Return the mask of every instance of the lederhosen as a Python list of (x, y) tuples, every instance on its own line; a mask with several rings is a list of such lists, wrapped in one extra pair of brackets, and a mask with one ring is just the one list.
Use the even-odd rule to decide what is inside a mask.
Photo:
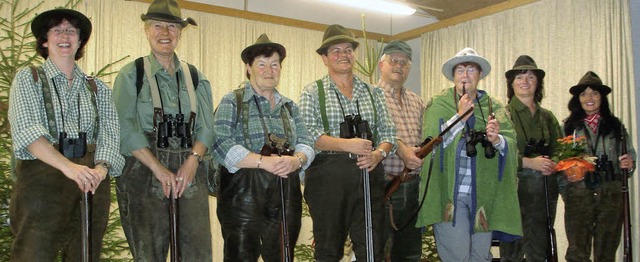
[[(282, 261), (281, 250), (281, 224), (282, 218), (279, 180), (277, 176), (265, 170), (256, 168), (243, 168), (232, 174), (225, 168), (221, 166), (221, 175), (217, 209), (218, 218), (221, 225), (224, 242), (224, 261), (257, 261), (261, 255), (264, 262), (271, 262)], [(302, 197), (298, 173), (296, 171), (289, 174), (288, 178), (283, 179), (287, 224), (290, 247), (289, 253), (293, 255), (293, 250), (299, 234), (301, 225)], [(250, 119), (249, 106), (250, 101), (242, 102), (244, 88), (235, 89), (238, 111), (236, 131), (241, 118), (245, 147), (252, 148), (249, 136), (248, 124)], [(293, 117), (285, 104), (280, 110), (280, 114), (286, 139), (291, 139), (293, 131), (290, 121)], [(268, 131), (264, 122), (264, 117), (260, 108), (256, 95), (252, 99), (258, 108), (265, 135), (265, 143), (269, 141), (267, 137)]]
[[(321, 151), (316, 157), (310, 166), (305, 172), (305, 189), (304, 196), (309, 206), (309, 211), (313, 221), (314, 240), (316, 244), (314, 256), (316, 261), (340, 261), (344, 255), (344, 244), (347, 236), (350, 236), (356, 257), (360, 259), (367, 257), (365, 227), (362, 171), (357, 165), (357, 157), (347, 152)], [(384, 257), (384, 187), (385, 186), (383, 166), (380, 162), (370, 174), (370, 189), (373, 232), (373, 240), (375, 261), (383, 261)], [(329, 129), (322, 81), (316, 81), (318, 87), (319, 103), (325, 134), (330, 134)], [(373, 96), (369, 93), (373, 105), (374, 103)], [(377, 117), (374, 108), (374, 119)]]
[[(118, 201), (123, 228), (133, 256), (136, 261), (166, 261), (170, 241), (169, 218), (169, 199), (164, 196), (162, 184), (148, 167), (133, 156), (125, 156), (125, 165), (122, 176), (116, 178)], [(198, 167), (193, 180), (178, 200), (178, 240), (182, 261), (211, 261), (212, 257), (208, 194), (206, 175), (210, 166), (203, 161)], [(149, 149), (162, 165), (176, 174), (189, 155), (191, 147), (181, 147), (179, 138), (172, 136), (168, 137), (169, 142), (167, 148), (157, 148), (157, 132), (146, 132), (146, 136), (149, 144)], [(158, 123), (163, 120), (164, 111), (157, 81), (150, 71), (149, 58), (145, 56), (144, 61), (145, 74), (149, 83), (154, 109), (154, 130), (158, 131)], [(194, 84), (190, 77), (184, 77), (190, 101), (191, 109), (188, 132), (192, 132), (196, 113), (196, 104)], [(176, 72), (178, 91), (180, 88), (179, 73)], [(186, 63), (181, 63), (184, 72), (188, 68)]]
[[(64, 261), (78, 261), (82, 258), (81, 231), (81, 201), (83, 194), (76, 182), (66, 177), (62, 172), (39, 160), (16, 160), (16, 177), (11, 196), (10, 212), (11, 228), (15, 237), (11, 252), (11, 261), (54, 261), (61, 249)], [(110, 199), (110, 180), (108, 175), (101, 183), (93, 196), (91, 224), (92, 233), (92, 252), (91, 256), (94, 261), (99, 261), (103, 236), (108, 222)], [(41, 80), (43, 100), (48, 122), (49, 133), (54, 137), (58, 137), (58, 128), (56, 124), (55, 104), (52, 99), (52, 94), (48, 79), (42, 67), (31, 67), (35, 85)], [(80, 158), (69, 158), (74, 163), (93, 168), (96, 145), (91, 144), (87, 146), (86, 154)], [(91, 94), (91, 101), (97, 115), (96, 97), (97, 87), (92, 77), (86, 77), (86, 86)], [(57, 100), (60, 112), (64, 111), (58, 94), (57, 87), (53, 81)], [(78, 114), (80, 114), (79, 105), (81, 101), (78, 95)], [(64, 121), (60, 132), (64, 131)], [(94, 139), (98, 131), (94, 130)], [(59, 147), (54, 143), (55, 149)]]

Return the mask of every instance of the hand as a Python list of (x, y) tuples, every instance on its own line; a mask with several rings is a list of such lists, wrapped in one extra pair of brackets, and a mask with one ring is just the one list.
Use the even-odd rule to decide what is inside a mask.
[(359, 155), (357, 159), (357, 166), (361, 169), (367, 169), (368, 171), (372, 171), (384, 158), (381, 153), (381, 152), (377, 150), (372, 150), (374, 151), (369, 151), (369, 153), (365, 155)]
[(541, 172), (543, 176), (544, 175), (547, 176), (552, 174), (555, 173), (555, 168), (557, 164), (551, 160), (546, 156), (537, 156), (539, 157), (531, 158), (524, 157), (522, 158), (523, 166), (524, 168), (528, 168)]
[[(474, 108), (473, 98), (472, 100), (468, 95), (469, 94), (464, 94), (460, 99), (460, 100), (458, 103), (458, 110), (457, 114), (460, 116), (470, 108)], [(465, 121), (473, 114), (470, 114), (463, 118), (464, 122)]]
[(368, 155), (371, 154), (372, 148), (372, 142), (369, 140), (364, 139), (360, 138), (353, 138), (349, 139), (344, 139), (345, 143), (343, 145), (344, 151), (347, 152), (360, 156)]
[(88, 167), (83, 165), (79, 165), (69, 161), (70, 164), (66, 166), (62, 171), (64, 175), (75, 182), (78, 186), (81, 191), (86, 192), (92, 191), (94, 194), (97, 187), (98, 187), (103, 178), (97, 170)]
[(491, 142), (493, 146), (499, 142), (499, 137), (500, 127), (498, 121), (491, 114), (485, 130), (486, 131), (487, 139), (490, 143)]
[(270, 156), (263, 156), (261, 168), (277, 176), (284, 178), (288, 178), (288, 175), (299, 169), (300, 163), (296, 157), (287, 155), (283, 156), (272, 155)]
[(627, 154), (620, 156), (618, 159), (620, 164), (620, 168), (630, 170), (634, 168), (633, 160), (629, 154)]
[(163, 188), (163, 192), (166, 197), (168, 198), (170, 197), (171, 187), (175, 188), (177, 186), (176, 175), (161, 164), (158, 164), (152, 171), (154, 175), (160, 182)]
[(414, 170), (419, 168), (421, 167), (423, 163), (423, 159), (418, 158), (416, 155), (420, 150), (420, 148), (418, 147), (406, 147), (402, 153), (402, 157), (401, 158), (406, 168), (410, 170)]
[(94, 195), (96, 191), (99, 186), (103, 180), (107, 177), (108, 173), (108, 169), (104, 167), (101, 165), (96, 165), (94, 168), (95, 171), (98, 172), (100, 178), (100, 182), (96, 185), (92, 185), (91, 191)]
[(195, 176), (197, 169), (199, 165), (198, 160), (195, 156), (189, 156), (181, 166), (176, 175), (175, 183), (174, 196), (172, 197), (178, 198), (182, 196), (184, 192), (191, 184)]

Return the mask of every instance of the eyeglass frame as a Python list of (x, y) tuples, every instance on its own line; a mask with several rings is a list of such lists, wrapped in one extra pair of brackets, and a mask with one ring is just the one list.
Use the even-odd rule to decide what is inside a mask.
[(472, 64), (464, 65), (458, 64), (460, 65), (456, 65), (453, 69), (453, 74), (456, 75), (462, 75), (465, 73), (467, 73), (469, 75), (471, 75), (478, 71), (478, 74), (481, 70), (478, 65)]
[(64, 34), (64, 35), (71, 36), (79, 36), (80, 34), (80, 29), (79, 29), (71, 27), (67, 28), (53, 28), (49, 29), (49, 32), (56, 36), (60, 36)]
[(411, 60), (408, 59), (401, 62), (397, 60), (399, 60), (399, 59), (394, 57), (390, 57), (386, 59), (383, 60), (387, 62), (393, 67), (400, 65), (402, 69), (403, 68), (407, 68), (411, 66), (412, 65)]

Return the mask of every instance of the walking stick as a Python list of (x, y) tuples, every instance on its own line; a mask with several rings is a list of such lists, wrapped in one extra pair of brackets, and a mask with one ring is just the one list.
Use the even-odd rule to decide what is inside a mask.
[[(626, 169), (622, 169), (622, 183), (623, 205), (623, 262), (631, 262), (633, 258), (632, 252), (631, 237), (630, 210), (629, 191), (628, 179), (629, 175), (628, 173), (628, 169), (624, 168)], [(621, 145), (621, 155), (627, 154), (626, 135), (626, 130), (623, 124), (621, 127), (621, 137), (620, 141)]]
[[(372, 214), (371, 200), (370, 179), (370, 175), (368, 170), (365, 168), (360, 170), (363, 178), (364, 209), (365, 224), (366, 248), (367, 257), (366, 260), (368, 262), (374, 262), (373, 237)], [(362, 132), (361, 137), (368, 140), (366, 132)]]
[(547, 256), (547, 262), (556, 262), (558, 261), (556, 233), (551, 220), (551, 214), (549, 202), (548, 180), (548, 176), (543, 176), (544, 188), (545, 202), (546, 216), (547, 224), (548, 244), (546, 258)]
[(175, 199), (174, 192), (173, 188), (170, 193), (170, 203), (169, 207), (170, 223), (170, 251), (171, 255), (170, 260), (172, 262), (177, 262), (181, 261), (180, 251), (179, 246), (179, 224), (178, 216), (179, 212), (178, 205), (178, 201), (176, 197)]
[(91, 192), (84, 192), (83, 197), (81, 201), (81, 218), (82, 230), (81, 234), (82, 242), (82, 262), (90, 262), (91, 260), (92, 247), (91, 246), (91, 227), (92, 205), (92, 196)]

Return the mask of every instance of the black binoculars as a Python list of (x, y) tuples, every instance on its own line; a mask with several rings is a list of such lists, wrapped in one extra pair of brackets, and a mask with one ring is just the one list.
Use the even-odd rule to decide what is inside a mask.
[(490, 159), (494, 157), (497, 151), (492, 144), (492, 143), (487, 140), (486, 136), (486, 132), (482, 131), (478, 131), (471, 129), (466, 132), (466, 153), (468, 157), (475, 157), (477, 154), (476, 146), (479, 141), (484, 149), (484, 154), (486, 158)]
[(544, 138), (539, 140), (537, 140), (534, 138), (530, 138), (526, 146), (525, 145), (524, 156), (527, 157), (532, 157), (540, 155), (549, 156), (551, 155), (551, 151), (549, 145)]
[(169, 137), (175, 137), (180, 138), (180, 148), (192, 148), (192, 142), (190, 129), (190, 125), (184, 122), (184, 114), (176, 114), (175, 121), (171, 114), (163, 114), (163, 121), (158, 124), (157, 135), (157, 148), (167, 148), (169, 145)]
[(279, 137), (274, 134), (268, 134), (269, 141), (264, 144), (260, 152), (261, 155), (265, 156), (269, 156), (273, 154), (293, 156), (295, 150), (290, 148), (290, 143), (284, 138)]
[(356, 138), (354, 137), (362, 138), (365, 134), (367, 139), (373, 141), (371, 130), (369, 125), (366, 120), (362, 120), (361, 115), (348, 115), (344, 116), (344, 121), (340, 125), (340, 138)]
[(614, 173), (614, 169), (613, 162), (609, 160), (607, 155), (603, 154), (597, 159), (596, 164), (596, 170), (593, 172), (588, 172), (585, 176), (584, 180), (585, 186), (591, 189), (596, 189), (601, 183), (602, 178), (606, 181), (611, 181), (615, 180)]
[(87, 140), (86, 142), (87, 137), (85, 132), (78, 132), (78, 138), (68, 138), (66, 132), (60, 132), (58, 140), (58, 151), (62, 154), (67, 158), (80, 158), (84, 157), (87, 151)]

